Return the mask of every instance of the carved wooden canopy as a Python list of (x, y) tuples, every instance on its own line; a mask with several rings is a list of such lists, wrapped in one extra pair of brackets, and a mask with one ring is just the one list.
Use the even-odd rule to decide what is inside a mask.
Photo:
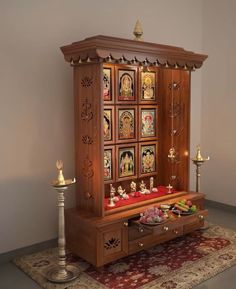
[(82, 41), (75, 42), (70, 45), (60, 47), (63, 53), (66, 61), (67, 61), (74, 65), (86, 62), (97, 61), (128, 63), (147, 65), (153, 65), (171, 67), (177, 67), (189, 69), (200, 68), (203, 62), (207, 57), (207, 55), (199, 54), (189, 51), (187, 51), (182, 48), (166, 45), (157, 44), (153, 43), (119, 38), (99, 35), (99, 36), (90, 37)]

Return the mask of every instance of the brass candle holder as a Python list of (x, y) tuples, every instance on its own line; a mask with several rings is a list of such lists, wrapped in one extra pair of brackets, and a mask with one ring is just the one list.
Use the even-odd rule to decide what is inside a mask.
[(65, 247), (66, 243), (65, 236), (65, 228), (64, 209), (64, 205), (65, 201), (64, 192), (67, 191), (70, 186), (76, 183), (76, 179), (69, 179), (65, 180), (62, 172), (63, 166), (63, 161), (57, 161), (56, 166), (58, 170), (58, 176), (57, 180), (52, 181), (52, 187), (57, 191), (58, 195), (58, 211), (59, 215), (58, 238), (58, 252), (59, 258), (58, 265), (50, 269), (47, 273), (47, 279), (52, 282), (57, 283), (65, 283), (73, 280), (78, 277), (79, 271), (77, 267), (70, 265), (66, 265), (66, 254)]
[(200, 146), (197, 146), (197, 153), (195, 157), (191, 159), (196, 166), (196, 192), (199, 192), (200, 190), (200, 176), (201, 178), (200, 169), (201, 165), (205, 163), (204, 162), (209, 160), (210, 159), (209, 155), (207, 158), (203, 158), (201, 155), (200, 148)]

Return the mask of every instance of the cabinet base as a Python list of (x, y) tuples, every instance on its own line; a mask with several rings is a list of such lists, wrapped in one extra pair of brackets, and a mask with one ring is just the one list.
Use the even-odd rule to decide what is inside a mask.
[[(204, 194), (200, 193), (187, 193), (183, 196), (175, 198), (173, 197), (165, 202), (172, 205), (184, 198), (192, 201), (197, 207), (198, 211), (192, 215), (179, 217), (171, 213), (168, 221), (163, 224), (153, 227), (139, 224), (138, 220), (140, 214), (151, 205), (144, 205), (137, 208), (112, 214), (104, 217), (97, 217), (85, 211), (73, 209), (66, 210), (66, 229), (67, 247), (75, 254), (81, 257), (96, 267), (100, 267), (106, 264), (139, 251), (175, 238), (198, 229), (204, 226), (205, 217), (208, 213), (204, 208)], [(157, 200), (153, 205), (158, 206), (164, 201)]]

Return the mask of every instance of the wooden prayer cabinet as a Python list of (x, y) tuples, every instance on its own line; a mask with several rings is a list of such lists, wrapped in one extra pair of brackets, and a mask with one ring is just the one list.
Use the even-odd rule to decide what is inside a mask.
[[(156, 244), (169, 240), (197, 229), (204, 225), (204, 217), (208, 214), (204, 207), (204, 194), (189, 192), (189, 141), (190, 119), (190, 79), (192, 71), (201, 67), (207, 56), (187, 51), (181, 48), (170, 46), (104, 36), (95, 36), (61, 48), (65, 58), (71, 65), (74, 71), (75, 134), (75, 163), (77, 184), (76, 193), (76, 208), (66, 210), (66, 227), (67, 247), (73, 252), (97, 267)], [(151, 228), (147, 226), (142, 226), (137, 222), (140, 213), (149, 207), (162, 204), (173, 204), (183, 198), (192, 201), (198, 208), (198, 212), (192, 215), (179, 218), (175, 216), (164, 224)], [(114, 208), (107, 208), (107, 202), (111, 183), (116, 189), (120, 184), (129, 194), (131, 181), (138, 183), (143, 179), (148, 186), (151, 175), (155, 186), (167, 186), (170, 182), (177, 192), (156, 197), (151, 196), (127, 200), (127, 204), (122, 206), (117, 204)]]

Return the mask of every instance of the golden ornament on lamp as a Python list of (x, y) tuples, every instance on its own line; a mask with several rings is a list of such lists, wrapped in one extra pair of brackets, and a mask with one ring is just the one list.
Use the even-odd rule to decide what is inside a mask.
[(199, 192), (200, 190), (200, 176), (201, 178), (200, 169), (201, 165), (206, 161), (207, 161), (211, 158), (208, 156), (207, 158), (203, 158), (201, 155), (200, 148), (200, 146), (197, 146), (197, 153), (195, 157), (196, 158), (192, 158), (193, 163), (196, 165), (196, 192)]
[(65, 247), (66, 243), (65, 236), (65, 229), (64, 222), (65, 224), (64, 211), (64, 202), (65, 200), (64, 193), (68, 188), (70, 186), (76, 182), (75, 177), (73, 180), (69, 179), (65, 180), (62, 171), (63, 167), (63, 163), (60, 159), (56, 162), (56, 166), (58, 171), (58, 175), (57, 179), (52, 181), (52, 186), (58, 193), (58, 212), (59, 216), (58, 235), (58, 252), (59, 258), (58, 265), (52, 268), (48, 271), (46, 276), (49, 281), (56, 283), (64, 283), (73, 280), (78, 277), (79, 271), (77, 267), (70, 265), (66, 265), (66, 254)]

